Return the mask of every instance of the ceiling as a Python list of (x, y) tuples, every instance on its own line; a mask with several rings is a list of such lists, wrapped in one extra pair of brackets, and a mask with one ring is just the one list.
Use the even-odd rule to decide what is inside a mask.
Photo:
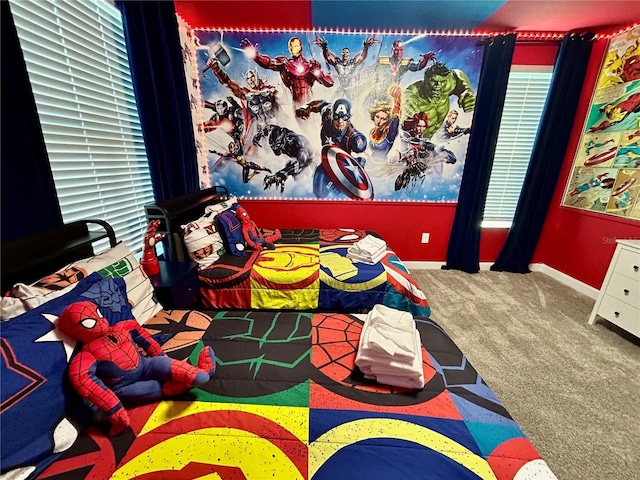
[(480, 28), (502, 30), (567, 32), (575, 30), (608, 31), (617, 30), (640, 22), (640, 0), (510, 0), (483, 22)]
[(445, 31), (450, 30), (548, 32), (591, 31), (595, 33), (610, 33), (640, 22), (640, 0), (174, 0), (177, 13), (194, 28), (222, 27), (284, 29), (334, 29), (403, 31)]

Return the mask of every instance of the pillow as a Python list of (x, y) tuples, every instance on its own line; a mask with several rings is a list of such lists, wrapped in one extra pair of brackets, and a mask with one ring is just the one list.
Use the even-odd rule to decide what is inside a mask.
[(22, 314), (44, 303), (67, 293), (78, 285), (73, 283), (60, 290), (53, 290), (49, 291), (21, 283), (13, 285), (9, 292), (10, 296), (4, 296), (0, 301), (0, 321), (5, 321), (14, 317)]
[(212, 212), (204, 215), (198, 219), (183, 226), (183, 236), (184, 244), (190, 258), (199, 264), (199, 268), (204, 268), (212, 264), (220, 258), (225, 252), (224, 244), (214, 221), (215, 214)]
[(67, 293), (75, 287), (80, 279), (85, 278), (85, 273), (68, 266), (63, 269), (51, 275), (42, 278), (32, 285), (21, 283), (16, 283), (0, 301), (0, 321), (5, 321), (14, 317), (22, 314), (48, 301)]
[(29, 471), (34, 478), (60, 454), (69, 448), (89, 419), (90, 413), (66, 379), (67, 366), (76, 342), (67, 342), (65, 337), (54, 327), (54, 322), (62, 311), (71, 303), (89, 299), (98, 304), (103, 315), (113, 324), (119, 321), (134, 318), (126, 296), (126, 287), (123, 279), (102, 278), (97, 272), (78, 282), (72, 290), (2, 324), (1, 340), (2, 360), (0, 364), (0, 377), (2, 381), (0, 419), (2, 434), (0, 438), (0, 461), (3, 473), (20, 468)]
[(27, 311), (26, 307), (20, 298), (13, 296), (6, 295), (0, 298), (0, 321), (6, 321)]
[(32, 308), (66, 292), (65, 288), (68, 288), (93, 272), (98, 272), (104, 278), (123, 278), (126, 284), (127, 296), (133, 307), (133, 314), (139, 323), (143, 324), (164, 307), (155, 299), (153, 286), (148, 277), (126, 245), (121, 242), (112, 248), (95, 256), (76, 261), (60, 270), (39, 280), (33, 284), (28, 292), (30, 296), (27, 307)]
[(131, 253), (125, 257), (97, 271), (102, 277), (109, 278), (122, 278), (126, 285), (126, 291), (128, 299), (132, 306), (133, 314), (138, 323), (143, 324), (164, 308), (155, 298), (155, 291), (152, 284), (147, 275)]
[(227, 200), (216, 204), (205, 206), (205, 212), (203, 216), (187, 224), (182, 226), (184, 244), (190, 258), (199, 264), (200, 269), (205, 268), (215, 262), (226, 252), (224, 243), (217, 225), (214, 221), (215, 216), (237, 204), (237, 198), (234, 195)]
[(213, 214), (212, 217), (230, 208), (237, 204), (237, 197), (231, 195), (229, 199), (220, 203), (209, 205), (205, 207), (205, 214)]
[(216, 217), (225, 247), (231, 254), (238, 256), (245, 256), (246, 242), (243, 235), (242, 228), (242, 224), (236, 217), (235, 212), (240, 207), (239, 203), (234, 206), (218, 214)]

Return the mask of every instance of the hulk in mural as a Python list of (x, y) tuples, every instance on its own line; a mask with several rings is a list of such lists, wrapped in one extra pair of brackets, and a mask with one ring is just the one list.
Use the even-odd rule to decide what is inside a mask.
[(409, 85), (403, 94), (403, 112), (408, 117), (420, 112), (426, 112), (429, 122), (428, 127), (422, 135), (427, 138), (431, 138), (445, 120), (450, 109), (450, 97), (454, 95), (458, 97), (458, 106), (465, 112), (470, 112), (474, 110), (476, 101), (476, 95), (471, 87), (469, 79), (463, 71), (458, 69), (449, 69), (443, 62), (436, 62), (425, 69), (424, 78)]

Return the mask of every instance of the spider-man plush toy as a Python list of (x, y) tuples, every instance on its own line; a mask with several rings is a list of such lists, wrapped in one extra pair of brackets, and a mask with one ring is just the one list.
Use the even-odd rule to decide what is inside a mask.
[(281, 234), (278, 228), (274, 232), (274, 233), (265, 237), (254, 221), (251, 220), (247, 212), (243, 207), (238, 207), (235, 213), (237, 219), (241, 222), (243, 237), (248, 246), (257, 251), (261, 251), (266, 248), (271, 250), (275, 249), (274, 242), (281, 238)]
[[(134, 320), (126, 320), (111, 326), (101, 314), (96, 304), (88, 300), (70, 304), (58, 317), (57, 326), (62, 332), (72, 338), (82, 342), (81, 350), (69, 363), (68, 375), (73, 386), (82, 397), (90, 401), (100, 410), (105, 413), (112, 424), (109, 435), (117, 435), (130, 425), (129, 417), (120, 400), (155, 401), (165, 397), (182, 393), (193, 387), (207, 383), (215, 371), (215, 356), (211, 347), (205, 347), (200, 353), (197, 366), (166, 356), (157, 342)], [(140, 354), (138, 346), (146, 352), (147, 356)]]

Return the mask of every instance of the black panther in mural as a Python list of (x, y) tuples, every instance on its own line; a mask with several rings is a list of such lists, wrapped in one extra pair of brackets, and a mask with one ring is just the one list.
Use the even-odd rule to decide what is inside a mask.
[(285, 182), (289, 176), (295, 176), (302, 172), (305, 168), (313, 162), (315, 157), (315, 152), (307, 138), (285, 127), (270, 124), (262, 128), (253, 138), (253, 144), (258, 147), (263, 147), (260, 143), (262, 138), (266, 137), (273, 152), (276, 156), (285, 155), (289, 157), (285, 167), (278, 171), (274, 174), (265, 176), (264, 181), (264, 190), (268, 189), (273, 186), (280, 189), (281, 193), (284, 192)]

